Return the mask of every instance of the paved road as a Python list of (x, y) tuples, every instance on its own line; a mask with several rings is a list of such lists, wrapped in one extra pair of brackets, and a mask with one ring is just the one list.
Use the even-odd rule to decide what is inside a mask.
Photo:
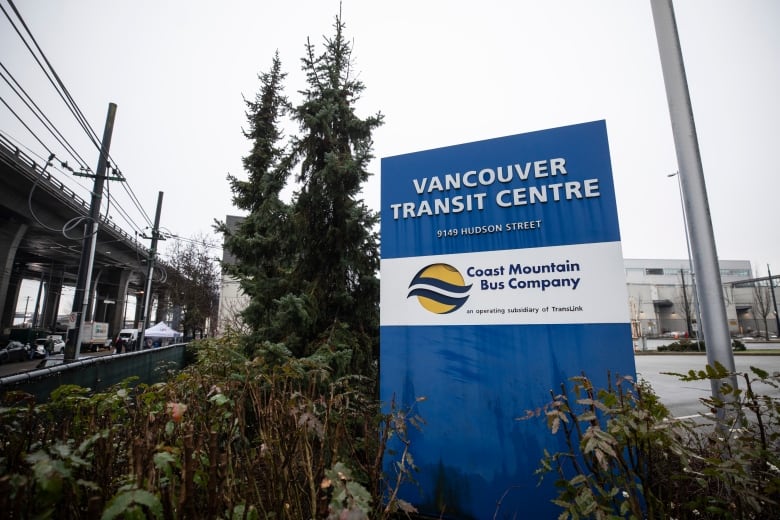
[[(697, 370), (704, 369), (707, 363), (706, 355), (636, 355), (636, 364), (637, 374), (649, 382), (663, 403), (674, 415), (679, 417), (696, 415), (707, 411), (698, 400), (711, 394), (710, 380), (690, 382), (683, 382), (676, 376), (664, 374), (664, 372), (685, 373), (692, 369)], [(749, 367), (754, 366), (771, 373), (780, 373), (780, 355), (736, 355), (735, 366), (738, 372), (750, 372)], [(755, 392), (780, 398), (780, 391), (765, 385), (754, 387)], [(738, 384), (744, 391), (744, 380), (739, 378)]]

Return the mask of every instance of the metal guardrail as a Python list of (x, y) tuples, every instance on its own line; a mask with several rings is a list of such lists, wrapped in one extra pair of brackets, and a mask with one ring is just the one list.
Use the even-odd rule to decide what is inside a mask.
[[(90, 204), (57, 179), (47, 172), (34, 160), (28, 156), (2, 134), (0, 134), (0, 153), (16, 162), (20, 172), (33, 182), (44, 180), (41, 185), (64, 204), (77, 212), (88, 216)], [(124, 240), (148, 256), (150, 250), (113, 222), (101, 216), (100, 224), (111, 231), (118, 238)]]
[(184, 367), (186, 343), (180, 343), (157, 348), (140, 350), (128, 353), (89, 357), (50, 367), (32, 370), (0, 378), (0, 394), (12, 391), (22, 391), (35, 395), (38, 402), (45, 402), (56, 388), (65, 384), (74, 384), (98, 392), (133, 376), (138, 377), (138, 383), (152, 383), (161, 379), (161, 375), (157, 373), (160, 363), (174, 363), (178, 369)]

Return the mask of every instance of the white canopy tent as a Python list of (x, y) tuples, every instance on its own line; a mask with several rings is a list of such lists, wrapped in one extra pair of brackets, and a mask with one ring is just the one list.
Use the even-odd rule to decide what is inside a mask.
[(175, 339), (181, 336), (181, 333), (171, 328), (163, 322), (160, 322), (155, 325), (145, 330), (145, 337), (150, 338), (171, 339)]

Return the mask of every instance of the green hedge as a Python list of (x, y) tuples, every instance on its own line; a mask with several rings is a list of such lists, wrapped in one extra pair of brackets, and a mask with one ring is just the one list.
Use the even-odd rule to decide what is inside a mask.
[[(661, 345), (656, 349), (660, 352), (706, 352), (706, 347), (704, 340), (694, 341), (687, 339), (683, 339), (667, 345)], [(741, 341), (734, 339), (732, 342), (732, 349), (735, 351), (745, 351), (746, 349), (745, 345)]]

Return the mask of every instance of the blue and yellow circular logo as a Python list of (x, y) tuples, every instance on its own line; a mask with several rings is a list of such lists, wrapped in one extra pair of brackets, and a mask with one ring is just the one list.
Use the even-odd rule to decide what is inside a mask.
[(406, 297), (416, 296), (421, 306), (432, 313), (441, 314), (447, 314), (458, 310), (469, 298), (468, 292), (472, 285), (466, 285), (463, 277), (457, 269), (450, 265), (442, 263), (437, 263), (425, 267), (415, 275), (409, 286), (410, 291)]

